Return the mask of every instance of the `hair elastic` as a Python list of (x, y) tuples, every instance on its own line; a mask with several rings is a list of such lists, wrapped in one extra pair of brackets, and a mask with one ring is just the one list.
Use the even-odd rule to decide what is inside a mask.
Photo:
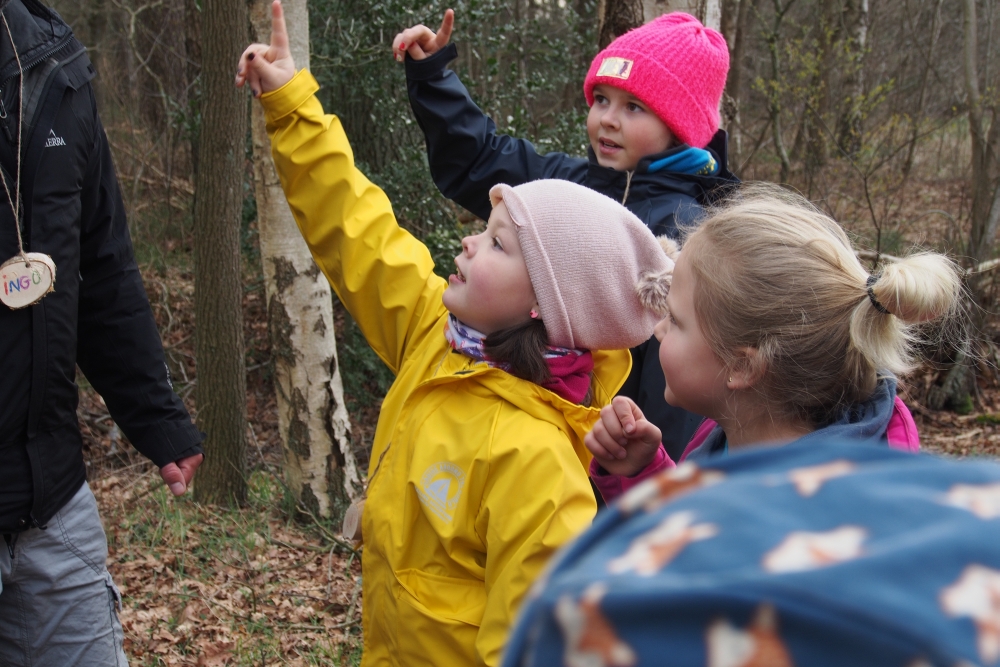
[(874, 294), (873, 287), (880, 277), (881, 273), (877, 275), (870, 275), (867, 279), (866, 284), (868, 297), (875, 309), (884, 314), (891, 315), (892, 313), (879, 302)]

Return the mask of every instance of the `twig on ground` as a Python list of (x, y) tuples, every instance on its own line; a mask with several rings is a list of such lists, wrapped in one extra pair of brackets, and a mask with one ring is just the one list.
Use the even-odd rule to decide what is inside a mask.
[(345, 614), (345, 621), (342, 623), (334, 626), (330, 629), (337, 629), (348, 628), (357, 624), (353, 619), (356, 609), (357, 602), (362, 588), (362, 578), (358, 576), (355, 580), (355, 585), (347, 612)]
[(319, 519), (314, 513), (302, 504), (298, 502), (297, 506), (298, 510), (311, 518), (314, 524), (328, 540), (340, 546), (349, 552), (357, 555), (358, 551), (354, 547), (325, 527)]

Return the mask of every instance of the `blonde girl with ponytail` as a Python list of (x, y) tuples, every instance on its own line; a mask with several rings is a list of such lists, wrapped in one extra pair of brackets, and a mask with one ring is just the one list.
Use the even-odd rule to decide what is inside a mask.
[[(800, 197), (775, 186), (748, 185), (691, 232), (679, 254), (667, 303), (671, 314), (657, 326), (667, 402), (707, 417), (680, 459), (706, 458), (748, 446), (835, 437), (884, 443), (900, 449), (915, 450), (920, 446), (911, 415), (896, 395), (896, 376), (912, 368), (919, 325), (953, 315), (958, 302), (960, 279), (955, 265), (943, 255), (923, 251), (888, 264), (872, 275), (858, 259), (845, 231), (832, 219)], [(660, 445), (660, 433), (629, 399), (619, 397), (602, 410), (601, 419), (584, 441), (595, 457), (590, 473), (607, 499), (656, 471), (674, 465)]]

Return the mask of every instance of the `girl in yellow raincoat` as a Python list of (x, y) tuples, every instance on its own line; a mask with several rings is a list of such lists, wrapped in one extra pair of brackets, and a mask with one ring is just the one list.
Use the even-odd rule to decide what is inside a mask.
[(429, 250), (397, 224), (385, 194), (358, 171), (339, 119), (324, 113), (314, 94), (319, 87), (308, 71), (294, 72), (280, 5), (273, 3), (272, 45), (250, 45), (241, 58), (236, 85), (248, 84), (264, 106), (275, 164), (294, 217), (318, 264), (380, 358), (397, 376), (383, 403), (374, 441), (363, 517), (364, 665), (432, 665), (439, 667), (498, 664), (508, 628), (525, 593), (552, 553), (591, 522), (597, 507), (586, 473), (590, 458), (582, 440), (629, 373), (629, 348), (649, 338), (663, 308), (673, 263), (645, 226), (621, 205), (582, 186), (564, 181), (538, 181), (513, 188), (499, 184), (489, 193), (494, 207), (485, 232), (466, 238), (448, 282), (435, 275)]

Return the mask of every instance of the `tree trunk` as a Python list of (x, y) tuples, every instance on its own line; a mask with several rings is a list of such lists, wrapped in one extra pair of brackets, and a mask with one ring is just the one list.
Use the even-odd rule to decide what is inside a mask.
[(600, 0), (598, 11), (598, 46), (602, 50), (617, 37), (634, 28), (643, 24), (643, 0)]
[(727, 127), (729, 131), (733, 147), (733, 153), (737, 160), (730, 160), (730, 167), (743, 157), (742, 144), (742, 129), (741, 108), (745, 76), (744, 59), (748, 42), (749, 21), (750, 9), (754, 9), (758, 6), (759, 0), (740, 0), (730, 61), (730, 68), (727, 86), (726, 96), (730, 101), (727, 117)]
[(853, 156), (861, 149), (863, 115), (862, 106), (864, 97), (863, 76), (863, 65), (867, 41), (868, 15), (868, 0), (846, 0), (844, 6), (844, 23), (846, 27), (846, 42), (845, 49), (848, 59), (844, 81), (845, 102), (838, 125), (838, 142), (845, 152)]
[(599, 48), (603, 49), (617, 37), (632, 29), (652, 20), (666, 13), (680, 11), (688, 13), (696, 17), (705, 25), (716, 30), (720, 29), (722, 18), (722, 0), (600, 0), (598, 10), (598, 20)]
[(904, 178), (909, 177), (913, 165), (915, 150), (919, 135), (921, 123), (923, 119), (928, 87), (935, 49), (941, 30), (941, 7), (944, 0), (936, 0), (931, 19), (931, 34), (925, 55), (919, 90), (917, 109), (915, 110), (911, 119), (911, 135), (907, 151), (907, 155), (902, 170)]
[(822, 127), (830, 109), (830, 86), (831, 76), (838, 64), (834, 48), (839, 32), (836, 0), (823, 0), (820, 10), (819, 24), (817, 32), (818, 64), (813, 76), (809, 93), (809, 107), (803, 113), (804, 164), (807, 180), (811, 184), (815, 175), (827, 161), (827, 143)]
[(997, 222), (1000, 218), (1000, 192), (994, 192), (993, 177), (996, 170), (996, 155), (999, 143), (1000, 127), (993, 113), (992, 130), (986, 130), (984, 107), (978, 80), (978, 44), (975, 0), (964, 0), (964, 30), (963, 59), (972, 150), (972, 188), (971, 227), (968, 253), (974, 264), (989, 258), (993, 251)]
[(735, 42), (741, 8), (741, 4), (740, 0), (722, 0), (721, 5), (720, 31), (726, 39), (731, 59), (735, 46)]
[(926, 399), (928, 406), (933, 410), (940, 410), (948, 406), (958, 408), (969, 403), (970, 367), (969, 353), (971, 348), (971, 343), (969, 339), (965, 339), (960, 343), (953, 363), (940, 386), (935, 385), (930, 388)]
[(773, 26), (766, 38), (771, 64), (771, 81), (767, 82), (768, 106), (772, 136), (776, 154), (780, 160), (781, 168), (779, 179), (780, 184), (787, 182), (790, 171), (790, 159), (783, 140), (781, 95), (782, 91), (780, 59), (780, 32), (784, 17), (795, 1), (789, 0), (786, 5), (782, 8), (780, 0), (773, 0), (775, 11)]
[(723, 11), (723, 0), (642, 0), (643, 22), (648, 22), (661, 15), (672, 12), (683, 12), (693, 15), (706, 26), (716, 30), (721, 30)]
[[(286, 480), (297, 501), (314, 514), (340, 522), (344, 511), (362, 487), (349, 438), (350, 423), (345, 404), (337, 356), (330, 284), (315, 264), (290, 211), (273, 164), (263, 111), (259, 104), (252, 105), (254, 179), (261, 257), (264, 269), (279, 426), (284, 455)], [(305, 0), (286, 0), (283, 4), (293, 58), (298, 68), (309, 68), (308, 8)], [(270, 0), (255, 0), (250, 8), (255, 41), (265, 43), (270, 39)]]
[(206, 456), (195, 486), (196, 501), (219, 504), (242, 504), (246, 498), (245, 454), (247, 437), (245, 368), (240, 263), (240, 235), (244, 189), (248, 96), (233, 85), (233, 69), (248, 41), (248, 15), (244, 0), (213, 0), (202, 4), (202, 123), (199, 144), (199, 169), (196, 175), (195, 230), (195, 297), (198, 425), (207, 435), (204, 445)]
[[(86, 7), (87, 17), (86, 25), (87, 31), (87, 38), (83, 43), (87, 45), (90, 50), (89, 56), (98, 72), (106, 72), (110, 70), (106, 37), (108, 31), (109, 13), (106, 0), (91, 0)], [(106, 90), (107, 86), (100, 76), (91, 82), (98, 100), (99, 107), (103, 108), (104, 99), (109, 97)]]
[[(198, 90), (198, 80), (200, 73), (201, 56), (200, 41), (201, 12), (198, 0), (184, 0), (185, 28), (185, 42), (186, 60), (185, 65), (186, 85), (186, 93), (182, 101), (185, 105), (185, 112), (193, 119), (198, 117), (201, 99)], [(187, 137), (191, 157), (192, 173), (198, 173), (198, 133), (199, 125), (193, 121), (188, 123)]]

